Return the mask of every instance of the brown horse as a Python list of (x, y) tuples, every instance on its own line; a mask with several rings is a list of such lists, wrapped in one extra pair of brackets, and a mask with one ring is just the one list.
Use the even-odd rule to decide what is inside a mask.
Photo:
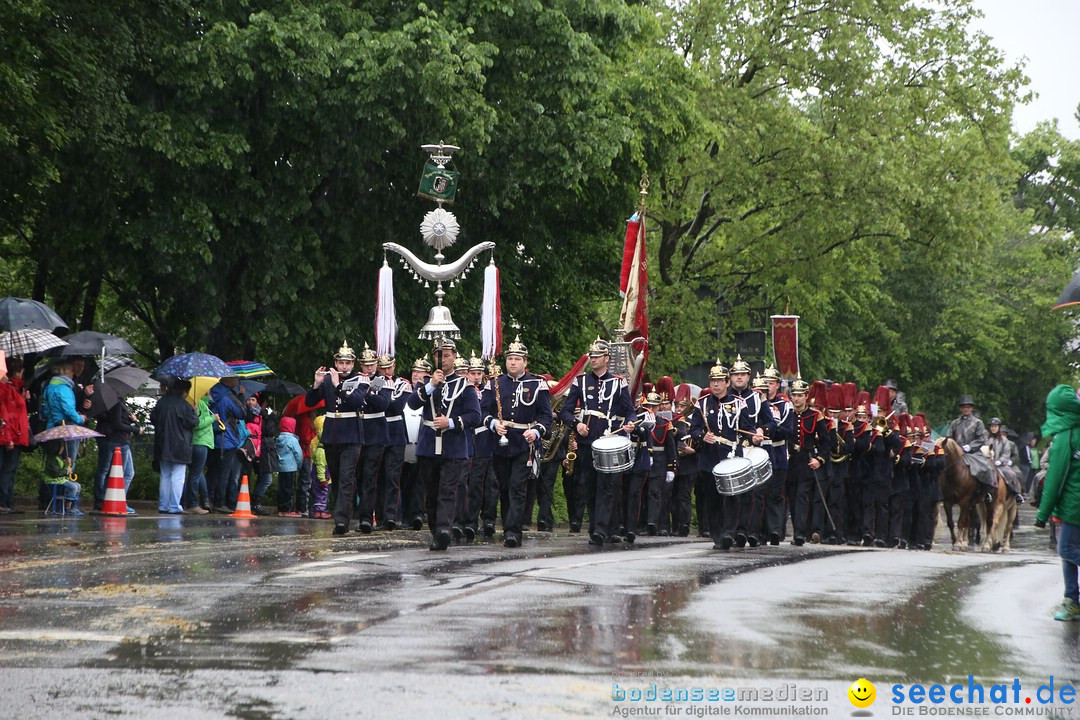
[[(977, 509), (983, 540), (981, 547), (982, 551), (990, 551), (993, 546), (992, 530), (1002, 511), (1007, 494), (1004, 479), (999, 476), (998, 486), (996, 496), (988, 514), (985, 502), (978, 501), (978, 482), (969, 470), (963, 458), (964, 450), (950, 438), (942, 438), (937, 441), (944, 450), (946, 458), (946, 466), (940, 477), (944, 510), (954, 549), (966, 548), (969, 542), (970, 528), (970, 512), (973, 506)], [(959, 506), (958, 528), (954, 527), (952, 513), (954, 505)]]

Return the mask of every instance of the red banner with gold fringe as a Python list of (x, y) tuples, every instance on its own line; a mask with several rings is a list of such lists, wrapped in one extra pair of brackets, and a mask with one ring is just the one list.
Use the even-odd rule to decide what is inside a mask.
[(798, 324), (799, 316), (783, 315), (771, 315), (772, 325), (773, 348), (775, 365), (783, 378), (789, 380), (796, 378), (800, 375), (798, 340)]

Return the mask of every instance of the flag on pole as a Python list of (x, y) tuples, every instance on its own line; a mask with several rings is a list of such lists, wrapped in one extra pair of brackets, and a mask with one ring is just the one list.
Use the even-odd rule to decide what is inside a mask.
[(620, 279), (620, 293), (623, 298), (623, 303), (620, 315), (619, 326), (628, 339), (638, 336), (648, 339), (647, 297), (648, 284), (645, 223), (641, 211), (629, 218), (624, 246), (624, 254)]
[(798, 324), (799, 316), (781, 315), (771, 316), (772, 324), (773, 348), (775, 365), (783, 378), (791, 381), (800, 375), (798, 340)]

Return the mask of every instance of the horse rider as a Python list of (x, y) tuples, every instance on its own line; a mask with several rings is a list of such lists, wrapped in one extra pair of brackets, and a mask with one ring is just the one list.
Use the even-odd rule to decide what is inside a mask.
[[(1019, 453), (1015, 444), (1008, 438), (1006, 429), (999, 418), (992, 417), (989, 424), (989, 445), (994, 464), (1006, 482), (1010, 495), (1022, 496), (1022, 477), (1017, 466), (1019, 462)], [(1023, 502), (1022, 497), (1018, 497), (1019, 501)]]
[(891, 379), (886, 379), (882, 384), (889, 392), (890, 409), (893, 417), (898, 417), (902, 414), (907, 414), (909, 411), (905, 393), (899, 391), (895, 380)]
[(970, 472), (979, 484), (979, 490), (985, 494), (985, 500), (988, 504), (992, 501), (997, 483), (993, 467), (982, 451), (983, 446), (987, 444), (988, 434), (982, 420), (973, 414), (974, 405), (972, 395), (962, 395), (958, 402), (961, 414), (950, 423), (946, 435), (959, 445), (964, 452), (963, 458)]

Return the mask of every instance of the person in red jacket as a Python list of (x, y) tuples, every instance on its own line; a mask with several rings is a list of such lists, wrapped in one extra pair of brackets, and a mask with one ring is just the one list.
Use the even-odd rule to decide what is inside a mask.
[(29, 431), (27, 405), (27, 392), (22, 379), (23, 363), (21, 358), (12, 358), (7, 360), (6, 372), (0, 372), (0, 514), (14, 513), (14, 481), (22, 450), (29, 445)]

